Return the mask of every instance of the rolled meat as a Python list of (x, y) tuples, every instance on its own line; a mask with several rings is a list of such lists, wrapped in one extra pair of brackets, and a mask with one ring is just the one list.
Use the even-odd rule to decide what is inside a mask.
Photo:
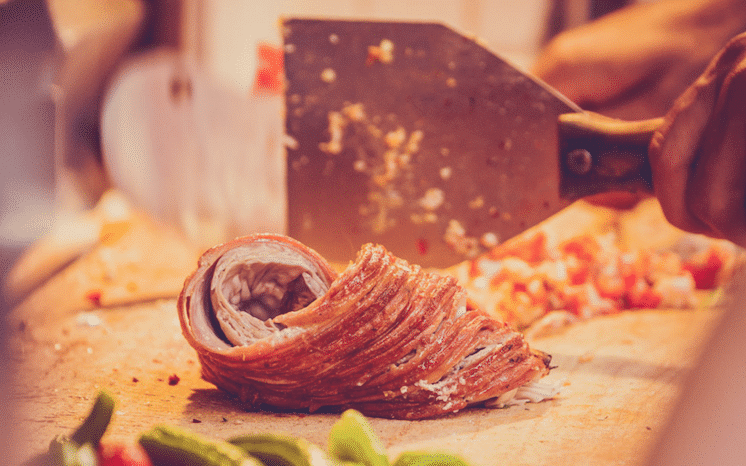
[(531, 349), (520, 333), (469, 305), (466, 293), (453, 277), (431, 273), (394, 256), (379, 245), (365, 244), (354, 261), (340, 275), (314, 251), (295, 240), (280, 235), (262, 234), (239, 238), (208, 250), (200, 259), (197, 270), (186, 280), (177, 304), (183, 334), (199, 355), (203, 379), (238, 397), (252, 409), (269, 408), (316, 411), (320, 409), (338, 411), (352, 407), (369, 416), (405, 419), (431, 418), (495, 399), (549, 373), (550, 355)]

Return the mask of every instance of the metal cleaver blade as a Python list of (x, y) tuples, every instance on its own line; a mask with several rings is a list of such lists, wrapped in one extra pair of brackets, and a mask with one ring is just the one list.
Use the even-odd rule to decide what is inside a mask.
[(617, 189), (652, 190), (646, 152), (654, 123), (630, 130), (587, 114), (549, 86), (519, 70), (481, 44), (441, 24), (431, 23), (297, 19), (286, 19), (282, 25), (285, 52), (288, 216), (287, 233), (312, 247), (329, 260), (343, 263), (353, 259), (363, 243), (380, 243), (397, 256), (426, 267), (446, 267), (475, 256), (555, 214), (576, 199), (596, 192)]

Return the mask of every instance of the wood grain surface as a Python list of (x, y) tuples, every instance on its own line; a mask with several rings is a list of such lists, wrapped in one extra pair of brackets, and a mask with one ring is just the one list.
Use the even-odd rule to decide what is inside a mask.
[[(639, 465), (664, 424), (687, 371), (692, 365), (720, 313), (714, 306), (692, 310), (630, 311), (577, 324), (560, 333), (531, 342), (534, 347), (551, 353), (557, 366), (547, 378), (563, 383), (562, 392), (552, 400), (502, 409), (471, 409), (436, 420), (410, 421), (371, 419), (372, 426), (384, 442), (392, 459), (405, 450), (418, 449), (441, 450), (460, 454), (475, 466), (500, 465)], [(107, 438), (134, 442), (139, 433), (158, 423), (174, 424), (218, 438), (252, 432), (281, 432), (303, 437), (323, 447), (337, 414), (246, 412), (236, 401), (200, 379), (196, 354), (181, 335), (174, 300), (161, 300), (150, 303), (82, 312), (65, 312), (52, 316), (12, 314), (11, 352), (17, 371), (12, 383), (16, 412), (6, 416), (5, 422), (15, 422), (13, 432), (16, 449), (8, 459), (10, 465), (43, 450), (55, 435), (70, 432), (85, 417), (98, 390), (105, 387), (119, 402)]]

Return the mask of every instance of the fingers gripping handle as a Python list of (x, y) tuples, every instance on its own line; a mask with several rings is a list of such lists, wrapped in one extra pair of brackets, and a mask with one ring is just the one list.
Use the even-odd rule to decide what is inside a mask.
[(653, 192), (652, 174), (648, 157), (648, 147), (653, 134), (663, 122), (662, 118), (630, 122), (609, 118), (602, 115), (589, 112), (560, 115), (558, 122), (559, 152), (560, 158), (560, 196), (566, 199), (574, 200), (594, 194), (612, 191)]

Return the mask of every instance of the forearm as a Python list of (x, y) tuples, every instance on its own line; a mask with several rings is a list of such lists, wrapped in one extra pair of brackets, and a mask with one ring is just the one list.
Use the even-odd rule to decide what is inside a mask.
[(746, 0), (658, 0), (654, 2), (635, 4), (606, 15), (593, 22), (561, 34), (551, 41), (538, 58), (533, 71), (539, 76), (579, 105), (608, 115), (626, 119), (641, 119), (661, 116), (667, 112), (674, 100), (704, 69), (707, 64), (730, 39), (746, 29)]
[(718, 49), (713, 51), (713, 55), (733, 37), (746, 30), (746, 1), (742, 0), (661, 0), (663, 4), (669, 3), (673, 13), (678, 19), (678, 27), (683, 31), (691, 31), (692, 39), (696, 41), (695, 45), (709, 44), (714, 49), (718, 43)]

